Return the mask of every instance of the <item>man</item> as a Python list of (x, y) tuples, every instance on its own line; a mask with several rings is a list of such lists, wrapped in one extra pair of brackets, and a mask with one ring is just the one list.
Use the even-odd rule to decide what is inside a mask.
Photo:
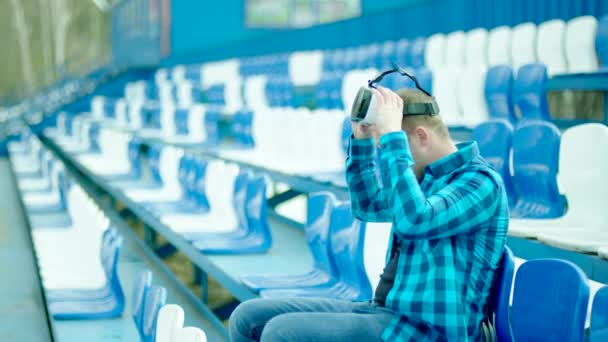
[[(486, 304), (496, 269), (504, 248), (508, 223), (507, 199), (500, 177), (479, 156), (477, 145), (473, 142), (455, 145), (439, 116), (427, 115), (403, 116), (403, 103), (431, 103), (432, 98), (416, 91), (401, 91), (400, 96), (385, 88), (372, 89), (377, 100), (377, 122), (372, 126), (354, 124), (346, 172), (355, 216), (364, 221), (391, 221), (393, 225), (386, 266), (371, 303), (355, 303), (332, 299), (301, 299), (254, 300), (243, 303), (234, 312), (230, 321), (230, 333), (232, 341), (472, 341), (479, 340), (479, 326), (485, 315)], [(382, 189), (377, 183), (374, 160), (375, 141), (382, 150), (380, 167), (383, 184)]]

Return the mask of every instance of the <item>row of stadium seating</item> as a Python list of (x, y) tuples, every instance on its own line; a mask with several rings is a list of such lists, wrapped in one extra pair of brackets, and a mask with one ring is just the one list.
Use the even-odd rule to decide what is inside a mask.
[[(311, 195), (309, 200), (307, 225), (305, 231), (309, 249), (313, 257), (313, 268), (305, 273), (257, 275), (242, 274), (239, 281), (258, 292), (261, 297), (306, 296), (323, 296), (365, 300), (371, 298), (371, 287), (377, 283), (374, 279), (383, 266), (386, 241), (378, 241), (378, 235), (389, 236), (390, 224), (366, 224), (353, 220), (348, 203), (339, 203), (330, 193)], [(570, 336), (569, 340), (582, 340), (586, 309), (589, 293), (584, 274), (573, 265), (562, 261), (540, 260), (526, 262), (519, 268), (513, 281), (513, 258), (505, 253), (501, 283), (495, 290), (495, 307), (500, 334), (512, 334), (517, 339), (535, 339), (545, 336)], [(211, 199), (211, 193), (226, 193), (226, 189), (232, 191), (232, 210), (237, 216), (239, 201), (244, 196), (238, 189), (241, 181), (235, 172), (230, 173), (225, 165), (221, 175), (233, 174), (224, 180), (206, 179), (213, 176), (214, 160), (204, 160), (179, 153), (178, 148), (168, 146), (150, 152), (151, 159), (158, 158), (159, 162), (151, 162), (149, 168), (160, 167), (164, 164), (179, 164), (180, 171), (165, 171), (160, 177), (163, 181), (162, 189), (144, 195), (134, 202), (153, 213), (186, 217), (188, 211), (196, 220), (196, 234), (218, 234), (213, 230), (222, 219), (207, 212), (208, 221), (201, 217), (200, 210), (206, 206), (211, 210), (223, 210), (222, 203)], [(180, 197), (156, 195), (170, 192), (163, 191), (172, 180), (164, 177), (181, 177), (185, 178), (182, 183), (196, 184), (207, 200), (191, 211), (186, 210), (193, 201), (187, 190)], [(99, 185), (119, 188), (126, 195), (131, 190), (150, 191), (149, 183), (145, 181), (134, 182), (131, 171), (115, 173), (109, 172), (105, 176), (130, 180), (117, 186), (111, 182)], [(97, 158), (96, 162), (90, 162), (89, 168), (93, 169), (112, 160), (111, 156), (76, 148), (78, 153), (70, 155), (76, 163), (88, 156)], [(34, 136), (25, 140), (21, 147), (29, 152), (29, 158), (40, 158), (39, 144)], [(153, 289), (144, 297), (157, 308), (162, 304), (163, 291)], [(564, 324), (535, 324), (533, 328), (527, 324), (538, 315), (557, 319)], [(568, 290), (564, 292), (557, 287), (547, 286), (542, 293), (538, 292), (540, 282), (549, 284), (569, 282)], [(604, 328), (591, 324), (592, 340), (601, 340)], [(602, 290), (595, 296), (594, 308), (600, 308), (606, 291)], [(189, 158), (205, 165), (202, 170), (196, 167), (187, 168)], [(593, 310), (593, 323), (602, 319), (602, 309)], [(189, 240), (193, 230), (176, 230)], [(514, 282), (512, 306), (508, 309), (512, 282)], [(556, 304), (571, 309), (563, 311), (552, 310)], [(151, 275), (143, 274), (140, 283), (146, 283)], [(43, 158), (38, 164), (44, 173), (44, 162)], [(58, 138), (64, 145), (69, 137)], [(160, 219), (165, 224), (175, 231), (168, 221)], [(211, 251), (211, 253), (232, 253), (229, 251)], [(257, 201), (266, 199), (264, 191)], [(551, 301), (556, 298), (560, 298), (560, 304)], [(374, 239), (379, 243), (372, 245), (368, 244)], [(266, 216), (265, 209), (259, 216)], [(162, 174), (151, 170), (150, 174)], [(51, 185), (60, 183), (50, 180)], [(201, 253), (210, 253), (203, 248)], [(126, 133), (113, 132), (117, 135)]]

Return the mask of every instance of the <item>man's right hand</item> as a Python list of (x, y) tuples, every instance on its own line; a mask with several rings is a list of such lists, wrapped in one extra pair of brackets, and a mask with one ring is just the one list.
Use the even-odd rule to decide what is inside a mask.
[(353, 135), (355, 139), (368, 139), (372, 137), (372, 128), (370, 125), (361, 123), (353, 122), (351, 122), (352, 129)]

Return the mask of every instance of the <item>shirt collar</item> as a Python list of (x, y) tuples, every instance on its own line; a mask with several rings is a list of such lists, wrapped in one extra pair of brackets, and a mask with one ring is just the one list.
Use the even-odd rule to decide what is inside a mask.
[(455, 152), (436, 161), (425, 168), (425, 172), (435, 177), (440, 177), (449, 173), (462, 166), (468, 162), (479, 156), (479, 151), (477, 143), (473, 141), (456, 144), (458, 151)]

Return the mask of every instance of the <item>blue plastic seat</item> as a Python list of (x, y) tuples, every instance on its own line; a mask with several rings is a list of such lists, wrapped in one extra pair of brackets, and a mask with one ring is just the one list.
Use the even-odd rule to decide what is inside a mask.
[(136, 180), (142, 177), (142, 172), (139, 151), (141, 144), (140, 138), (132, 138), (128, 144), (128, 150), (130, 166), (130, 169), (128, 173), (115, 175), (107, 175), (101, 177), (107, 181), (123, 181)]
[(247, 203), (251, 200), (255, 193), (248, 193), (248, 184), (251, 176), (249, 171), (242, 169), (235, 178), (234, 182), (233, 199), (232, 203), (238, 222), (234, 230), (225, 233), (209, 232), (183, 233), (182, 236), (191, 241), (196, 241), (203, 240), (207, 241), (221, 239), (240, 239), (247, 235), (248, 229), (249, 229), (247, 217), (246, 208)]
[(565, 210), (565, 199), (559, 192), (556, 176), (557, 175), (560, 141), (560, 132), (553, 124), (543, 121), (528, 121), (519, 125), (513, 134), (513, 154), (514, 184), (518, 197), (518, 201), (511, 211), (511, 217), (532, 218), (552, 218), (562, 216)]
[(491, 118), (508, 120), (512, 123), (517, 122), (513, 106), (513, 85), (514, 81), (513, 74), (513, 69), (507, 65), (498, 65), (489, 69), (486, 76), (485, 91), (485, 97), (489, 113)]
[(584, 332), (589, 296), (589, 288), (588, 281), (584, 273), (575, 265), (567, 261), (554, 259), (537, 259), (528, 261), (519, 267), (515, 279), (511, 312), (511, 325), (515, 341), (568, 341), (577, 342), (584, 341)]
[(155, 340), (157, 321), (158, 314), (161, 308), (166, 302), (167, 293), (165, 287), (153, 286), (149, 288), (144, 301), (144, 311), (142, 323), (142, 333), (141, 338), (142, 342), (154, 342)]
[(395, 48), (395, 62), (402, 67), (411, 65), (411, 49), (410, 42), (406, 39), (401, 39), (396, 42)]
[(608, 14), (599, 20), (596, 35), (596, 39), (595, 43), (596, 51), (600, 61), (601, 70), (604, 71), (608, 70)]
[(268, 222), (266, 192), (266, 181), (263, 175), (254, 175), (249, 178), (247, 185), (247, 199), (246, 206), (247, 230), (246, 234), (242, 236), (213, 239), (203, 239), (196, 241), (192, 241), (194, 246), (206, 254), (232, 254), (263, 253), (269, 250), (273, 242)]
[(593, 301), (589, 338), (589, 342), (595, 342), (608, 341), (608, 286), (604, 286), (596, 292)]
[(395, 57), (395, 41), (389, 40), (382, 43), (380, 53), (381, 65), (381, 69), (387, 69), (392, 68), (393, 63), (396, 63), (397, 61)]
[(368, 46), (367, 62), (364, 67), (367, 68), (372, 68), (381, 69), (382, 65), (382, 61), (380, 51), (381, 53), (381, 46), (377, 43), (373, 43)]
[(313, 264), (312, 269), (305, 273), (285, 274), (277, 274), (249, 275), (241, 277), (242, 282), (254, 291), (259, 291), (263, 289), (292, 288), (303, 287), (312, 287), (326, 284), (331, 285), (337, 281), (337, 273), (334, 268), (329, 253), (329, 240), (328, 240), (331, 217), (335, 204), (335, 196), (330, 193), (322, 192), (310, 195), (307, 207), (307, 221), (305, 229), (306, 241), (313, 257)]
[(481, 156), (501, 175), (508, 196), (510, 207), (516, 204), (517, 197), (513, 183), (513, 177), (510, 170), (510, 157), (512, 145), (513, 133), (513, 128), (509, 121), (502, 119), (495, 119), (481, 124), (474, 128), (471, 139), (477, 142)]
[(118, 275), (118, 259), (123, 240), (121, 236), (117, 236), (102, 251), (102, 258), (101, 262), (107, 278), (107, 282), (111, 290), (111, 295), (95, 300), (69, 300), (53, 301), (48, 304), (49, 310), (54, 319), (61, 320), (107, 319), (121, 316), (125, 305), (125, 299)]
[(544, 64), (536, 63), (522, 66), (519, 70), (513, 86), (513, 93), (514, 103), (519, 109), (522, 120), (534, 119), (541, 120), (550, 120), (551, 117), (546, 94), (547, 73), (547, 69)]
[(331, 215), (330, 232), (330, 255), (336, 271), (339, 277), (339, 281), (333, 284), (329, 283), (325, 286), (304, 287), (285, 289), (272, 289), (260, 291), (260, 296), (264, 298), (307, 297), (314, 297), (337, 298), (356, 301), (362, 301), (371, 300), (372, 290), (363, 263), (363, 247), (365, 232), (365, 224), (353, 218), (349, 202), (337, 204)]
[(513, 341), (510, 319), (510, 299), (515, 269), (513, 252), (506, 245), (496, 273), (496, 278), (492, 287), (488, 304), (488, 312), (490, 320), (494, 323), (495, 332), (499, 342), (508, 341)]
[(145, 300), (152, 283), (152, 272), (146, 269), (141, 271), (136, 278), (132, 293), (133, 294), (132, 299), (133, 300), (131, 309), (131, 313), (135, 324), (140, 336), (143, 335), (143, 320), (144, 316)]
[(216, 145), (220, 142), (219, 123), (221, 118), (221, 114), (217, 109), (210, 108), (205, 114), (204, 124), (207, 137), (205, 143), (209, 145)]
[(410, 47), (409, 56), (410, 54), (409, 62), (409, 66), (413, 68), (419, 68), (424, 66), (424, 56), (426, 44), (424, 37), (420, 37), (415, 39), (411, 42)]

